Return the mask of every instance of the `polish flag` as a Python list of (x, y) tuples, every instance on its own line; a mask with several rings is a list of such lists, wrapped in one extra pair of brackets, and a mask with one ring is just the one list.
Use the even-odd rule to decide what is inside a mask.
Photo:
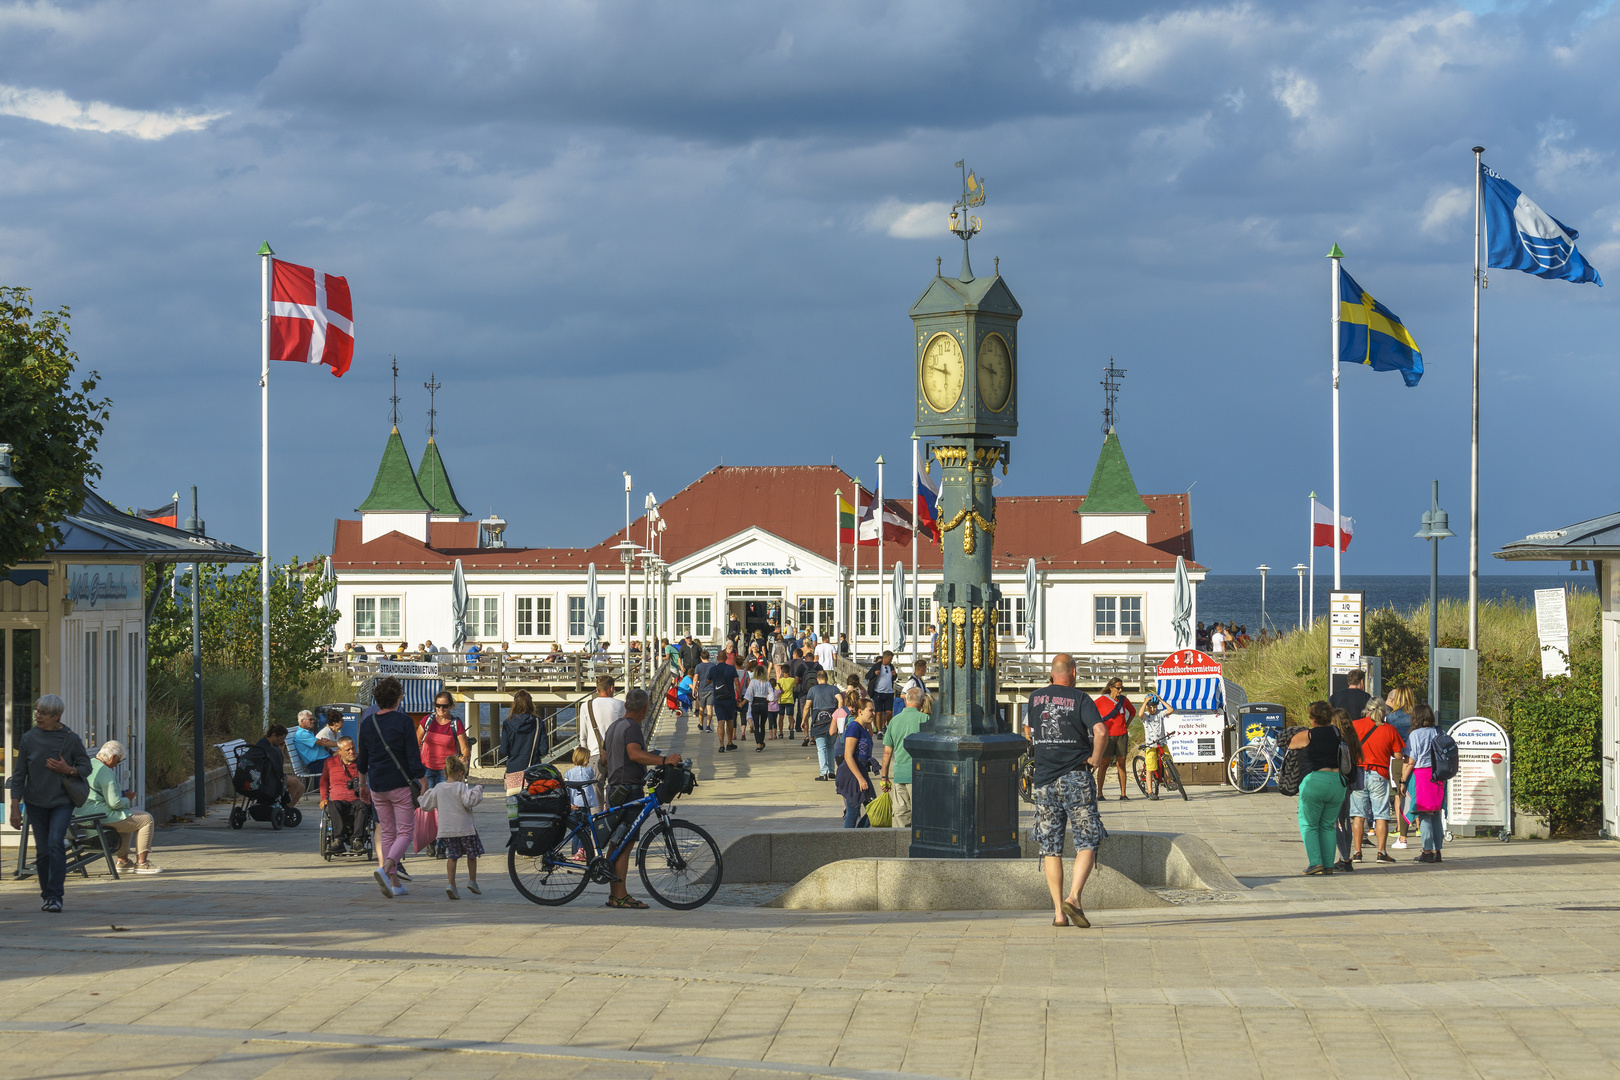
[(328, 365), (338, 378), (347, 371), (352, 360), (354, 347), (352, 306), (349, 286), (345, 278), (273, 259), (270, 357), (274, 360)]
[[(1334, 515), (1330, 508), (1313, 498), (1312, 502), (1313, 532), (1313, 547), (1333, 547)], [(1339, 519), (1340, 534), (1340, 552), (1347, 550), (1352, 538), (1354, 519), (1342, 515)]]

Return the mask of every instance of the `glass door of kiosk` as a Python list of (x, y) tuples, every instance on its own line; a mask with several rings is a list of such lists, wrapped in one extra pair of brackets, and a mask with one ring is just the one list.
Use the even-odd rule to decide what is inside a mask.
[(1447, 730), (1460, 721), (1477, 715), (1477, 652), (1469, 649), (1437, 648), (1434, 652), (1434, 658), (1430, 676), (1429, 698), (1434, 708), (1437, 725), (1441, 730)]

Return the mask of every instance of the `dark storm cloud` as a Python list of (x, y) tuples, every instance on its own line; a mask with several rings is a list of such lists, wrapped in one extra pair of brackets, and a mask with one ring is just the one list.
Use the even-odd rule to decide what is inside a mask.
[[(1402, 315), (1424, 348), (1430, 371), (1417, 391), (1358, 370), (1346, 372), (1346, 509), (1358, 518), (1356, 556), (1403, 569), (1422, 560), (1409, 536), (1433, 475), (1461, 494), (1466, 473), (1470, 145), (1582, 233), (1582, 247), (1602, 270), (1620, 265), (1611, 69), (1620, 31), (1607, 11), (1560, 3), (1480, 15), (1452, 5), (824, 4), (110, 4), (0, 7), (0, 280), (33, 285), (42, 303), (74, 305), (77, 349), (117, 399), (103, 487), (121, 505), (200, 483), (211, 528), (240, 543), (257, 537), (257, 244), (268, 237), (284, 258), (349, 275), (356, 295), (360, 356), (343, 381), (286, 364), (273, 371), (275, 552), (315, 550), (366, 492), (386, 428), (388, 355), (401, 358), (407, 443), (419, 453), (428, 371), (442, 379), (440, 441), (467, 506), (506, 515), (518, 542), (593, 542), (612, 527), (619, 469), (666, 495), (714, 463), (898, 459), (910, 427), (906, 310), (941, 257), (954, 268), (961, 249), (942, 227), (962, 155), (991, 183), (974, 265), (983, 273), (996, 254), (1025, 308), (1023, 431), (1012, 492), (1083, 491), (1096, 447), (1097, 370), (1112, 354), (1128, 369), (1121, 434), (1144, 490), (1195, 490), (1200, 558), (1222, 570), (1299, 557), (1299, 506), (1327, 485), (1327, 246), (1343, 243), (1359, 280)], [(1506, 439), (1528, 415), (1572, 433), (1605, 421), (1598, 403), (1614, 381), (1607, 292), (1494, 275), (1488, 299), (1486, 370), (1488, 543), (1606, 508), (1613, 494), (1559, 476), (1547, 445)]]

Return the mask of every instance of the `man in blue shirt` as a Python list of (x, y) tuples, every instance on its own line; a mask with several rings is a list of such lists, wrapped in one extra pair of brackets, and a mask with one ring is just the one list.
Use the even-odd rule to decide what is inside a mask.
[(318, 776), (325, 766), (325, 761), (337, 748), (334, 740), (317, 738), (315, 716), (310, 710), (304, 710), (299, 713), (296, 727), (289, 733), (287, 741), (295, 772), (299, 776)]

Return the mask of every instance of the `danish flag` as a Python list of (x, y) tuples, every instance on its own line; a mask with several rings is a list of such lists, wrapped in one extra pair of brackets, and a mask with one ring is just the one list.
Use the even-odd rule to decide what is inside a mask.
[(349, 286), (345, 278), (273, 259), (270, 358), (276, 360), (328, 365), (338, 378), (347, 371), (352, 360), (354, 347), (352, 306)]

